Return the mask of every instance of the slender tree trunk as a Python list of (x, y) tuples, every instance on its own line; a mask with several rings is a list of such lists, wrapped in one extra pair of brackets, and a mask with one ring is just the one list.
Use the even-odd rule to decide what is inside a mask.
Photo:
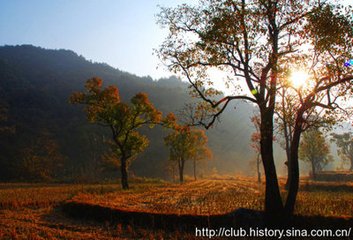
[(121, 180), (122, 188), (125, 189), (129, 189), (128, 181), (127, 164), (127, 159), (124, 157), (122, 157), (121, 160)]
[(312, 160), (311, 164), (312, 166), (312, 177), (315, 181), (316, 177), (316, 171), (315, 164)]
[(285, 189), (288, 190), (289, 188), (289, 184), (291, 180), (291, 173), (290, 175), (291, 169), (290, 170), (291, 164), (290, 165), (291, 160), (290, 147), (291, 146), (286, 144), (286, 155), (287, 159), (286, 163), (287, 169), (287, 180), (285, 184)]
[(172, 174), (173, 182), (176, 182), (175, 170), (175, 166), (172, 166)]
[(193, 163), (193, 170), (194, 176), (194, 180), (197, 180), (196, 171), (196, 161), (194, 158)]
[(260, 164), (260, 155), (258, 152), (256, 161), (257, 165), (257, 171), (258, 183), (261, 183), (261, 179)]
[(352, 156), (350, 160), (351, 162), (350, 171), (353, 171), (353, 158)]
[(184, 181), (183, 175), (184, 165), (184, 161), (185, 163), (184, 159), (179, 159), (178, 165), (179, 169), (179, 179), (180, 183), (183, 183)]
[(290, 158), (291, 160), (289, 163), (289, 168), (290, 170), (289, 175), (290, 183), (289, 181), (288, 193), (285, 205), (285, 212), (287, 216), (291, 216), (293, 214), (297, 195), (299, 186), (299, 171), (298, 152), (300, 140), (302, 129), (303, 120), (302, 116), (304, 112), (304, 108), (300, 108), (298, 112), (295, 124), (293, 136), (291, 146), (291, 154)]
[(265, 212), (266, 216), (269, 220), (274, 221), (278, 220), (283, 212), (283, 205), (281, 197), (279, 188), (277, 175), (273, 155), (273, 114), (267, 109), (261, 109), (261, 127), (260, 125), (261, 133), (261, 155), (263, 163), (266, 181), (265, 200)]
[(292, 117), (290, 113), (291, 113), (290, 109), (289, 115), (288, 112), (287, 112), (285, 100), (286, 90), (284, 87), (282, 90), (282, 104), (281, 108), (283, 109), (283, 127), (285, 143), (285, 149), (287, 161), (286, 160), (285, 164), (287, 168), (287, 180), (285, 185), (285, 189), (288, 190), (291, 175), (290, 172), (290, 163), (289, 165), (290, 159), (290, 154), (292, 130), (290, 123), (291, 122), (289, 122)]

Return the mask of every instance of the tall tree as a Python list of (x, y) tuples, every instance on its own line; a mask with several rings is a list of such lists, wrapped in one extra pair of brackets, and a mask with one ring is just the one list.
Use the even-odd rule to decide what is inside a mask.
[(128, 162), (147, 147), (148, 143), (148, 139), (144, 136), (140, 134), (137, 130), (144, 125), (151, 127), (161, 122), (162, 116), (161, 112), (157, 110), (149, 100), (145, 93), (138, 93), (131, 99), (130, 104), (121, 101), (117, 86), (109, 86), (103, 89), (102, 86), (103, 81), (98, 78), (92, 78), (87, 81), (85, 86), (86, 92), (77, 92), (73, 94), (70, 99), (71, 103), (76, 104), (84, 104), (87, 117), (90, 122), (109, 128), (112, 134), (112, 139), (114, 143), (114, 152), (118, 157), (120, 161), (121, 179), (122, 189), (129, 189), (128, 180), (128, 171), (127, 173)]
[(207, 146), (207, 137), (204, 131), (199, 129), (193, 129), (188, 126), (178, 126), (167, 136), (165, 138), (165, 143), (170, 149), (170, 160), (177, 162), (178, 169), (179, 173), (179, 179), (180, 183), (184, 183), (184, 170), (186, 161), (193, 160), (194, 176), (196, 180), (196, 161), (206, 158), (210, 158), (211, 152)]
[[(266, 180), (265, 205), (266, 216), (274, 220), (283, 214), (287, 216), (293, 213), (299, 182), (298, 147), (307, 111), (316, 108), (335, 109), (338, 98), (345, 94), (353, 77), (344, 65), (345, 58), (352, 56), (352, 22), (350, 9), (344, 12), (329, 2), (322, 3), (314, 0), (303, 1), (267, 0), (200, 0), (199, 5), (195, 6), (182, 5), (175, 8), (162, 8), (159, 20), (162, 25), (169, 27), (169, 34), (158, 52), (160, 57), (173, 72), (183, 74), (190, 84), (194, 94), (201, 98), (216, 112), (211, 115), (208, 122), (200, 121), (201, 125), (209, 128), (228, 106), (229, 102), (236, 100), (245, 100), (258, 106), (261, 120), (260, 131), (261, 154)], [(311, 72), (313, 82), (308, 89), (297, 89), (298, 97), (299, 105), (295, 113), (295, 120), (290, 154), (291, 161), (289, 165), (291, 178), (287, 199), (284, 206), (281, 199), (273, 153), (274, 113), (278, 95), (280, 90), (279, 80), (284, 65), (289, 62), (301, 62), (301, 66)], [(234, 88), (228, 96), (221, 96), (212, 88), (217, 78), (210, 76), (210, 70), (217, 69), (228, 75), (226, 86)], [(335, 31), (328, 31), (326, 26), (330, 26)]]
[(340, 134), (334, 133), (332, 135), (333, 139), (331, 139), (335, 142), (336, 142), (338, 148), (337, 151), (338, 155), (341, 157), (344, 162), (347, 162), (347, 160), (350, 164), (350, 171), (353, 171), (353, 135), (351, 132), (348, 132)]
[[(292, 75), (291, 79), (293, 80), (288, 79), (288, 75), (291, 75), (287, 71), (287, 77), (280, 80), (281, 90), (278, 95), (280, 99), (276, 105), (275, 113), (275, 117), (276, 129), (278, 138), (277, 138), (280, 145), (285, 151), (287, 160), (286, 160), (285, 164), (287, 168), (288, 175), (285, 187), (288, 190), (292, 175), (291, 172), (290, 166), (292, 166), (291, 161), (291, 145), (293, 140), (293, 136), (295, 125), (296, 112), (301, 105), (300, 99), (298, 99), (298, 95), (294, 92), (290, 85), (294, 85), (291, 81), (295, 81)], [(334, 115), (324, 114), (323, 115), (324, 109), (318, 112), (316, 108), (312, 108), (306, 112), (305, 117), (305, 123), (302, 127), (302, 132), (306, 131), (312, 128), (318, 128), (322, 127), (329, 128), (335, 123)], [(302, 79), (297, 79), (303, 83)]]
[(260, 167), (261, 155), (260, 134), (260, 118), (258, 115), (254, 115), (251, 119), (251, 123), (252, 122), (254, 126), (256, 131), (252, 133), (251, 138), (251, 146), (254, 150), (256, 154), (256, 163), (257, 175), (257, 179), (258, 183), (261, 183), (261, 174)]
[(304, 132), (302, 142), (301, 140), (299, 151), (299, 157), (301, 160), (309, 162), (311, 165), (311, 172), (313, 179), (316, 179), (316, 173), (324, 168), (329, 162), (333, 160), (331, 154), (330, 156), (330, 151), (329, 146), (326, 142), (323, 133), (318, 129), (311, 129), (311, 130)]

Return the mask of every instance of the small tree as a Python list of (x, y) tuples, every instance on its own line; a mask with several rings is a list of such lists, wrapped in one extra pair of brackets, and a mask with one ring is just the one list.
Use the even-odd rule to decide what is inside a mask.
[(109, 128), (112, 134), (112, 139), (114, 143), (114, 152), (120, 161), (121, 177), (122, 189), (129, 189), (127, 172), (128, 162), (144, 150), (148, 144), (148, 139), (136, 130), (145, 124), (151, 127), (161, 122), (162, 114), (152, 104), (145, 93), (138, 93), (131, 99), (130, 104), (121, 102), (119, 92), (117, 86), (108, 86), (102, 90), (102, 80), (98, 78), (92, 78), (87, 81), (85, 87), (87, 92), (77, 92), (72, 95), (70, 99), (71, 103), (76, 104), (84, 104), (88, 120), (93, 123)]
[(179, 174), (179, 180), (182, 184), (184, 180), (184, 170), (185, 164), (187, 160), (193, 160), (194, 166), (194, 176), (196, 180), (196, 162), (206, 157), (209, 158), (211, 153), (207, 146), (207, 137), (204, 131), (199, 129), (192, 129), (187, 126), (179, 126), (174, 129), (174, 131), (168, 135), (165, 139), (165, 143), (170, 149), (170, 160), (177, 162)]
[(350, 171), (353, 171), (353, 135), (351, 132), (347, 132), (345, 133), (339, 134), (333, 133), (332, 135), (333, 139), (331, 139), (335, 142), (336, 142), (338, 148), (337, 152), (343, 161), (344, 162), (350, 162)]
[(326, 142), (323, 133), (317, 129), (313, 129), (308, 131), (303, 134), (303, 138), (300, 145), (299, 152), (299, 158), (304, 161), (310, 162), (312, 169), (312, 176), (315, 180), (317, 172), (322, 170), (324, 166), (328, 164), (332, 160), (332, 156), (330, 154), (329, 146)]
[(32, 141), (29, 146), (28, 146), (21, 150), (22, 156), (22, 165), (23, 173), (24, 177), (33, 181), (48, 181), (52, 180), (58, 176), (58, 172), (60, 168), (62, 168), (65, 161), (65, 156), (61, 154), (58, 143), (48, 131), (44, 131), (39, 134), (39, 136)]
[(252, 133), (251, 138), (251, 147), (255, 150), (256, 156), (256, 161), (257, 177), (258, 183), (261, 183), (261, 174), (260, 170), (261, 158), (261, 149), (260, 142), (261, 138), (260, 131), (260, 117), (257, 115), (256, 115), (251, 118), (251, 121), (255, 127), (256, 131)]
[(205, 131), (198, 129), (194, 129), (194, 134), (193, 138), (194, 146), (194, 151), (192, 154), (191, 158), (193, 161), (193, 167), (194, 179), (197, 180), (197, 164), (206, 159), (210, 159), (212, 156), (212, 152), (208, 147), (207, 145), (208, 139), (205, 133)]

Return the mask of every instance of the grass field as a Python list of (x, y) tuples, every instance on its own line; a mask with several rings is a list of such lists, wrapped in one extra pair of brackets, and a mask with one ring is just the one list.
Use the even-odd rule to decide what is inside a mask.
[[(120, 186), (112, 184), (98, 185), (51, 185), (29, 184), (0, 184), (0, 239), (137, 239), (171, 239), (194, 238), (191, 234), (179, 232), (165, 232), (161, 230), (151, 230), (119, 223), (101, 222), (70, 218), (63, 214), (59, 206), (66, 201), (92, 205), (96, 205), (119, 210), (151, 213), (200, 215), (204, 216), (227, 213), (239, 208), (248, 208), (256, 210), (262, 210), (264, 198), (263, 185), (258, 185), (253, 178), (239, 178), (191, 181), (182, 185), (162, 182), (138, 182), (131, 184), (132, 189), (125, 191), (121, 190)], [(304, 181), (298, 196), (296, 214), (307, 216), (319, 216), (353, 218), (353, 184), (319, 183)]]

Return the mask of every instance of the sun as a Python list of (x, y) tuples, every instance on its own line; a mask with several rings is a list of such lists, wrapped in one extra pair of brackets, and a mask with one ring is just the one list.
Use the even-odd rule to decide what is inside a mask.
[(296, 70), (291, 73), (290, 78), (289, 78), (291, 82), (293, 87), (298, 88), (300, 88), (304, 86), (307, 82), (309, 78), (309, 74), (302, 70)]

